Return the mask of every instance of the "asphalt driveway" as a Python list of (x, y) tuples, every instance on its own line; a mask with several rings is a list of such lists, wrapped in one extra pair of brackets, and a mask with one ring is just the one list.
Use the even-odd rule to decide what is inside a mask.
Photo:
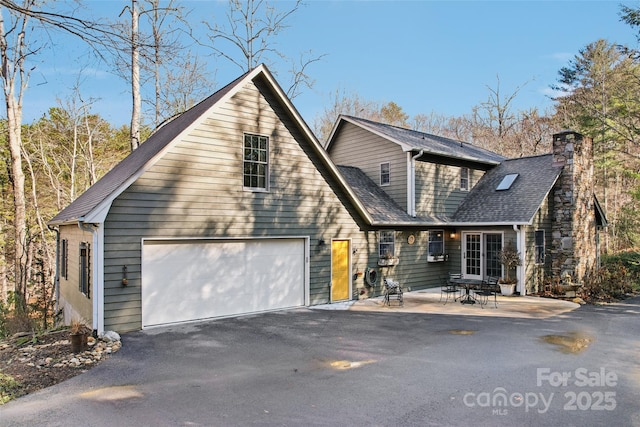
[(313, 425), (422, 426), (505, 425), (568, 426), (611, 425), (640, 426), (640, 297), (604, 307), (584, 306), (545, 318), (506, 317), (410, 312), (301, 309), (155, 329), (123, 335), (124, 346), (117, 354), (90, 371), (58, 385), (0, 406), (0, 426), (144, 426)]

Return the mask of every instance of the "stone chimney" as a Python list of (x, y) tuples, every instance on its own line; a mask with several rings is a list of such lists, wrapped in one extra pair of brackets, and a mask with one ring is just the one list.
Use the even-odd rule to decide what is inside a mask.
[(583, 282), (586, 275), (596, 266), (597, 252), (596, 236), (597, 230), (596, 225), (594, 199), (593, 144), (591, 139), (573, 131), (564, 131), (553, 136), (553, 160), (556, 165), (563, 166), (563, 170), (554, 189), (551, 254), (552, 258), (552, 275), (560, 277), (570, 273), (578, 282)]

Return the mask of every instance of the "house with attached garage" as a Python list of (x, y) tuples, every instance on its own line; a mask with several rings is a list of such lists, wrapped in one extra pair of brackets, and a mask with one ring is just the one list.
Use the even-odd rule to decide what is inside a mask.
[(592, 182), (573, 175), (587, 150), (588, 142), (573, 132), (556, 135), (558, 154), (511, 160), (469, 144), (346, 116), (339, 118), (325, 147), (318, 141), (268, 69), (261, 64), (159, 128), (148, 139), (49, 222), (58, 235), (56, 298), (67, 322), (83, 318), (98, 334), (108, 329), (123, 332), (162, 325), (343, 301), (381, 295), (384, 278), (395, 278), (407, 291), (439, 285), (440, 276), (457, 270), (472, 278), (502, 273), (495, 256), (506, 244), (516, 245), (526, 261), (518, 270), (521, 294), (535, 286), (536, 274), (551, 271), (579, 273), (589, 268), (594, 251), (588, 243), (582, 253), (576, 241), (596, 241), (597, 226), (605, 221), (593, 197)]
[(128, 331), (159, 325), (311, 305), (351, 299), (355, 289), (351, 266), (368, 253), (361, 248), (375, 244), (375, 230), (368, 236), (363, 218), (369, 218), (363, 207), (352, 202), (355, 198), (324, 150), (265, 65), (248, 72), (160, 128), (133, 152), (49, 222), (58, 232), (57, 296), (66, 321), (81, 317), (98, 332), (107, 330)]
[(523, 263), (510, 274), (518, 279), (516, 292), (522, 295), (540, 290), (546, 277), (571, 275), (575, 281), (581, 281), (599, 263), (598, 230), (606, 224), (606, 218), (595, 197), (591, 140), (573, 132), (554, 134), (551, 154), (509, 159), (467, 143), (350, 116), (340, 116), (325, 145), (331, 159), (369, 214), (378, 233), (381, 274), (392, 277), (410, 290), (439, 285), (450, 271), (474, 279), (485, 279), (490, 276), (506, 277), (499, 255), (506, 248), (517, 250)]

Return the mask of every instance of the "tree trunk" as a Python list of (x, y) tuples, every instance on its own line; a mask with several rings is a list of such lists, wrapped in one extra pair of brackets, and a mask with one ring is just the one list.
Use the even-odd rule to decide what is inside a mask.
[(140, 69), (139, 58), (138, 29), (139, 13), (138, 11), (137, 0), (132, 0), (131, 10), (132, 16), (131, 50), (132, 54), (132, 61), (131, 65), (132, 77), (131, 81), (132, 85), (132, 101), (133, 101), (130, 133), (131, 145), (131, 152), (139, 147), (140, 143), (140, 119), (141, 109), (140, 86)]
[(13, 87), (9, 87), (5, 84), (9, 147), (11, 160), (12, 188), (14, 207), (14, 218), (15, 256), (14, 263), (15, 269), (14, 286), (16, 307), (26, 311), (27, 257), (26, 224), (26, 206), (24, 189), (25, 179), (22, 167), (21, 148), (22, 143), (21, 136), (21, 104), (14, 99)]
[[(7, 117), (8, 142), (11, 162), (10, 168), (14, 208), (14, 247), (15, 251), (14, 266), (14, 286), (16, 309), (26, 311), (27, 259), (26, 204), (24, 191), (25, 179), (22, 167), (21, 149), (22, 145), (21, 131), (22, 117), (22, 95), (26, 87), (28, 78), (25, 71), (24, 64), (26, 53), (25, 39), (26, 17), (17, 22), (10, 34), (4, 32), (4, 16), (0, 13), (0, 53), (3, 87)], [(20, 30), (16, 35), (15, 30)], [(8, 47), (11, 40), (12, 46)]]

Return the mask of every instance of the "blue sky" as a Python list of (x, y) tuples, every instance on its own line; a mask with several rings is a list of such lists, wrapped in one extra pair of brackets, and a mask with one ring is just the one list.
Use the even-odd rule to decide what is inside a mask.
[[(468, 114), (473, 106), (485, 101), (489, 94), (487, 86), (496, 88), (499, 75), (501, 93), (508, 94), (523, 86), (513, 104), (516, 109), (538, 108), (543, 111), (550, 106), (549, 86), (556, 82), (558, 70), (588, 44), (602, 38), (612, 42), (637, 46), (633, 28), (619, 21), (619, 1), (319, 1), (309, 0), (288, 22), (290, 27), (277, 38), (278, 48), (290, 56), (309, 50), (326, 56), (308, 70), (316, 82), (314, 88), (295, 98), (294, 103), (308, 124), (329, 105), (336, 90), (354, 93), (367, 100), (398, 103), (409, 116), (433, 112), (453, 116)], [(28, 123), (41, 116), (60, 99), (68, 97), (82, 68), (81, 90), (86, 98), (96, 98), (92, 111), (99, 113), (114, 125), (128, 124), (130, 120), (130, 97), (127, 84), (111, 74), (105, 65), (87, 60), (82, 47), (69, 38), (58, 38), (38, 59), (24, 103), (24, 121)], [(189, 19), (195, 24), (215, 16), (222, 17), (226, 7), (225, 1), (184, 1), (186, 7), (196, 9)], [(210, 68), (215, 71), (216, 86), (211, 88), (211, 93), (242, 73), (234, 64), (210, 58)], [(93, 14), (117, 17), (126, 1), (90, 1)], [(291, 3), (277, 1), (278, 7), (287, 8)], [(621, 3), (634, 7), (640, 6), (639, 1)]]

